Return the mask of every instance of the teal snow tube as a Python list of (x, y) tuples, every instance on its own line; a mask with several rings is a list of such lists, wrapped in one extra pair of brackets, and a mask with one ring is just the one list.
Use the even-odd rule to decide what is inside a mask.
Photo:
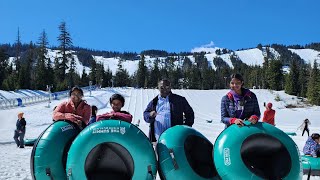
[(45, 180), (46, 179), (62, 179), (60, 180), (67, 179), (65, 171), (67, 153), (71, 144), (73, 140), (80, 132), (79, 128), (75, 124), (68, 121), (56, 121), (47, 128), (39, 137), (35, 143), (32, 150), (30, 163), (32, 178), (35, 179)]
[(204, 180), (213, 179), (219, 179), (217, 172), (214, 166), (212, 154), (213, 148), (213, 144), (200, 133), (192, 128), (188, 126), (181, 125), (177, 125), (166, 130), (159, 138), (157, 146), (158, 159), (159, 163), (159, 172), (161, 179), (173, 180), (180, 179)]
[(92, 179), (131, 179), (136, 180), (153, 179), (156, 177), (157, 167), (156, 168), (157, 163), (155, 154), (152, 145), (144, 133), (134, 125), (123, 121), (115, 120), (102, 120), (94, 123), (84, 129), (77, 137), (72, 144), (68, 153), (66, 172), (69, 179), (77, 180)]
[(214, 145), (214, 155), (215, 165), (219, 174), (222, 179), (246, 179), (253, 179), (257, 180), (264, 179), (288, 179), (293, 180), (302, 178), (302, 168), (298, 148), (292, 139), (282, 131), (275, 127), (267, 123), (263, 123), (259, 122), (253, 126), (249, 121), (245, 121), (245, 126), (241, 127), (233, 125), (224, 130), (218, 137)]
[(37, 138), (33, 138), (31, 139), (26, 139), (24, 142), (25, 146), (33, 146), (37, 140)]
[(309, 174), (313, 176), (320, 176), (320, 158), (304, 155), (301, 156), (301, 157), (303, 168), (303, 174)]

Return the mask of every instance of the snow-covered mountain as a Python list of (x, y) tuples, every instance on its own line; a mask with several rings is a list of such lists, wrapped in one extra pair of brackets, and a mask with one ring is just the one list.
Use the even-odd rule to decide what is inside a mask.
[[(192, 53), (197, 52), (205, 52), (205, 57), (207, 58), (209, 66), (214, 69), (216, 68), (213, 62), (213, 58), (220, 58), (227, 63), (229, 67), (234, 68), (230, 57), (232, 56), (236, 57), (244, 63), (248, 65), (258, 65), (262, 66), (265, 57), (267, 57), (267, 47), (262, 47), (261, 49), (255, 48), (243, 50), (233, 51), (222, 48), (216, 47), (201, 47), (199, 48), (195, 48), (191, 50)], [(122, 67), (128, 71), (129, 75), (133, 75), (136, 71), (138, 67), (139, 60), (131, 59), (126, 59), (124, 60), (118, 57), (108, 58), (101, 56), (92, 56), (95, 61), (104, 65), (105, 70), (110, 69), (114, 75), (118, 67), (119, 61), (122, 60)], [(315, 60), (320, 60), (320, 52), (312, 49), (287, 49), (296, 54), (307, 63), (313, 64)], [(159, 58), (160, 63), (160, 67), (164, 65), (166, 57), (157, 57), (145, 56), (146, 65), (150, 68), (153, 67), (154, 61)], [(81, 77), (84, 68), (87, 73), (91, 72), (90, 71), (90, 67), (84, 66), (79, 60), (75, 52), (73, 56), (76, 62), (76, 66), (77, 72)], [(53, 64), (55, 58), (60, 56), (57, 50), (48, 49), (47, 57), (50, 58)], [(268, 47), (268, 50), (271, 55), (277, 59), (281, 56), (274, 48)], [(175, 57), (177, 60), (174, 64), (177, 66), (182, 66), (184, 57), (179, 56), (181, 58)], [(191, 61), (193, 63), (195, 62), (195, 58), (191, 55), (187, 56)], [(14, 57), (10, 57), (9, 60), (11, 63), (14, 59)], [(221, 53), (217, 54), (217, 50), (220, 50)], [(222, 53), (224, 49), (227, 53)]]

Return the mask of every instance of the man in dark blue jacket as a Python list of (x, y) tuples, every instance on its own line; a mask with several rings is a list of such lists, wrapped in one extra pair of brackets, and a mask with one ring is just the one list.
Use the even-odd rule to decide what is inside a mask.
[(192, 126), (194, 122), (194, 113), (192, 108), (184, 97), (178, 95), (171, 92), (171, 85), (169, 80), (165, 79), (159, 81), (158, 86), (160, 94), (153, 99), (148, 105), (144, 113), (144, 120), (148, 123), (150, 123), (149, 136), (150, 141), (153, 142), (157, 141), (162, 132), (163, 132), (167, 129), (176, 125), (185, 125)]
[(20, 112), (18, 115), (18, 119), (16, 123), (16, 129), (14, 133), (14, 139), (17, 145), (17, 147), (24, 148), (24, 138), (26, 130), (26, 122), (24, 118), (23, 117), (24, 113)]

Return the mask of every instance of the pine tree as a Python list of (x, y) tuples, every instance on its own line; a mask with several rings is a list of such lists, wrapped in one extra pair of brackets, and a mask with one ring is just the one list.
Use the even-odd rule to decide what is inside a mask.
[(82, 76), (81, 77), (81, 81), (80, 85), (83, 86), (87, 86), (89, 83), (89, 77), (87, 73), (86, 72), (85, 68), (83, 66)]
[(92, 60), (91, 65), (91, 70), (89, 75), (90, 77), (90, 81), (92, 81), (92, 84), (96, 84), (97, 82), (96, 83), (97, 75), (97, 64), (95, 60)]
[(148, 86), (152, 88), (156, 88), (158, 83), (160, 80), (160, 75), (159, 64), (159, 60), (158, 57), (155, 61), (154, 59), (154, 64), (150, 74), (150, 79), (149, 84)]
[(297, 62), (293, 60), (290, 66), (290, 71), (286, 79), (285, 86), (285, 91), (286, 93), (292, 95), (296, 95), (297, 97), (300, 88), (299, 85), (299, 71), (297, 66)]
[(14, 64), (15, 62), (16, 68), (17, 73), (20, 69), (21, 65), (21, 59), (20, 61), (21, 55), (21, 49), (22, 43), (21, 45), (20, 31), (18, 27), (17, 38), (15, 45), (15, 51), (16, 49), (15, 55), (16, 53)]
[(308, 84), (307, 97), (310, 103), (314, 104), (315, 105), (320, 105), (320, 74), (318, 64), (315, 60), (314, 63), (310, 76)]
[[(70, 34), (67, 30), (66, 26), (66, 22), (61, 22), (61, 23), (59, 26), (60, 34), (58, 38), (59, 44), (60, 42), (58, 49), (59, 47), (59, 53), (61, 56), (61, 74), (63, 75), (61, 80), (64, 80), (65, 78), (66, 71), (68, 68), (68, 64), (70, 59), (72, 59), (72, 53), (70, 50), (70, 49), (72, 46), (72, 40)], [(72, 68), (74, 68), (73, 66)]]
[(277, 90), (277, 91), (282, 89), (283, 79), (282, 69), (282, 65), (281, 61), (277, 60), (270, 60), (269, 62), (269, 66), (267, 72), (268, 72), (267, 81), (268, 84), (270, 89)]
[(114, 78), (114, 86), (118, 87), (122, 87), (125, 86), (130, 85), (130, 80), (129, 75), (127, 70), (123, 69), (122, 64), (122, 60), (120, 60), (118, 64), (118, 68), (116, 72), (116, 74)]
[(137, 87), (139, 87), (140, 88), (145, 86), (145, 84), (147, 76), (147, 68), (145, 64), (145, 59), (144, 55), (142, 55), (141, 60), (139, 62), (137, 71), (136, 76)]
[(4, 51), (3, 49), (0, 49), (0, 89), (2, 89), (2, 84), (8, 73), (7, 69), (8, 67), (8, 56)]

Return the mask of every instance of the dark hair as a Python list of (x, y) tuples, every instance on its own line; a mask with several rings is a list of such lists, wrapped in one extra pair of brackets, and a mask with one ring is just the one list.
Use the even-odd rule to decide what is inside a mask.
[(76, 86), (72, 88), (69, 92), (69, 96), (71, 96), (71, 93), (76, 90), (78, 90), (81, 94), (83, 97), (83, 91), (80, 87)]
[(99, 109), (94, 105), (92, 106), (91, 107), (91, 111), (92, 111), (91, 115), (94, 116), (96, 116), (96, 111)]
[(110, 101), (109, 99), (110, 103), (111, 106), (113, 100), (118, 100), (122, 102), (122, 106), (124, 106), (125, 102), (125, 100), (123, 96), (119, 94), (114, 94), (110, 97)]
[(240, 80), (241, 82), (245, 82), (244, 81), (243, 77), (239, 74), (232, 74), (230, 77), (230, 79), (234, 79), (233, 78)]
[(318, 139), (320, 138), (320, 135), (317, 133), (313, 133), (311, 136), (311, 137), (313, 140)]

